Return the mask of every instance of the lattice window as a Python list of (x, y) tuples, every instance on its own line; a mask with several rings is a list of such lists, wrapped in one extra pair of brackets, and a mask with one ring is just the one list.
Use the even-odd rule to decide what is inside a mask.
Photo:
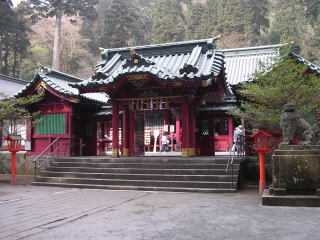
[(145, 128), (153, 130), (163, 130), (163, 121), (164, 123), (163, 113), (155, 113), (151, 114), (145, 114)]
[(66, 130), (66, 127), (65, 114), (45, 114), (38, 116), (37, 121), (38, 121), (36, 127), (36, 134), (42, 135), (55, 134), (65, 134)]

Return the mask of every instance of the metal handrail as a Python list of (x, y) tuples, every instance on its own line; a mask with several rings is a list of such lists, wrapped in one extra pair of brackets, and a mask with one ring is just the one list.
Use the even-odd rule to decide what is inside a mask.
[(36, 163), (39, 158), (43, 156), (41, 155), (44, 155), (49, 148), (56, 142), (61, 138), (59, 137), (58, 137), (49, 145), (48, 146), (45, 150), (42, 151), (38, 157), (33, 160), (34, 163)]
[[(68, 145), (73, 146), (71, 145), (76, 145), (78, 144), (68, 142), (70, 143), (69, 144), (63, 143), (59, 144), (60, 137), (58, 137), (47, 147), (46, 148), (46, 149), (42, 151), (40, 155), (35, 159), (33, 161), (35, 165), (34, 175), (34, 179), (36, 180), (37, 172), (38, 169), (50, 159), (53, 155), (55, 153), (64, 145)], [(58, 145), (50, 154), (39, 166), (37, 166), (37, 162), (40, 158), (41, 157), (46, 153), (48, 149), (54, 145), (58, 140)], [(82, 138), (74, 138), (75, 139), (79, 139), (80, 151), (80, 156), (82, 156)], [(66, 149), (65, 149), (64, 154), (65, 156), (65, 153)], [(72, 138), (68, 138), (71, 139), (73, 139)], [(59, 153), (58, 154), (59, 156)]]
[(39, 168), (45, 163), (47, 162), (49, 158), (51, 158), (54, 153), (59, 150), (61, 146), (66, 145), (61, 143), (62, 144), (58, 145), (58, 146), (44, 161), (37, 167)]
[(64, 145), (65, 144), (59, 144), (61, 145), (57, 145), (59, 146), (55, 149), (54, 150), (38, 167), (37, 166), (35, 161), (35, 169), (34, 178), (36, 181), (37, 171), (37, 170), (41, 168), (41, 166), (47, 162), (53, 155), (54, 153), (60, 149), (60, 147)]
[[(238, 159), (240, 155), (243, 155), (244, 155), (244, 137), (243, 135), (241, 140), (237, 139), (237, 141), (233, 144), (231, 145), (230, 154), (231, 159), (228, 159), (228, 161), (227, 166), (225, 171), (227, 174), (229, 167), (230, 164), (231, 166), (231, 170), (232, 180), (231, 184), (233, 189), (234, 180), (233, 182), (234, 176), (234, 169), (233, 167), (235, 155), (236, 148), (237, 149), (237, 153)], [(240, 154), (239, 153), (239, 148), (240, 150)], [(238, 143), (242, 142), (241, 143), (241, 144)]]

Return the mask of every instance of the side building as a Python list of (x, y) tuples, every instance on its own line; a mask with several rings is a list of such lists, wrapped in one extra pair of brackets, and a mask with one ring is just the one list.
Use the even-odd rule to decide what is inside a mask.
[(17, 97), (22, 97), (34, 94), (39, 93), (44, 95), (43, 99), (29, 107), (30, 111), (39, 113), (34, 121), (29, 120), (27, 124), (26, 139), (31, 142), (31, 155), (38, 155), (43, 151), (51, 144), (56, 141), (48, 150), (48, 154), (56, 152), (56, 154), (61, 153), (65, 155), (96, 155), (97, 144), (96, 121), (94, 114), (100, 111), (103, 105), (106, 105), (108, 99), (107, 95), (99, 93), (79, 94), (78, 90), (68, 85), (71, 83), (77, 83), (83, 81), (73, 76), (41, 66), (32, 81), (16, 94)]

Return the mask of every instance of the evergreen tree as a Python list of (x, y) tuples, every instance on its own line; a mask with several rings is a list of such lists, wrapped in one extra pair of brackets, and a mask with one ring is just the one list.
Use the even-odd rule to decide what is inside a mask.
[(108, 48), (121, 47), (137, 45), (143, 45), (148, 43), (147, 40), (150, 22), (148, 16), (148, 8), (140, 4), (138, 0), (134, 1), (130, 0), (103, 0), (98, 3), (97, 8), (98, 17), (94, 20), (86, 19), (82, 25), (81, 34), (85, 37), (89, 39), (88, 45), (92, 53), (96, 54), (99, 47)]
[(26, 55), (29, 42), (27, 35), (28, 29), (25, 25), (23, 19), (19, 13), (13, 10), (11, 1), (0, 1), (0, 73), (7, 75), (11, 75), (15, 77), (19, 77), (20, 67), (21, 62), (22, 58)]
[(218, 41), (219, 47), (224, 48), (247, 46), (252, 46), (257, 42), (262, 30), (269, 26), (267, 18), (268, 14), (268, 1), (266, 0), (257, 1), (253, 0), (214, 0), (200, 3), (195, 3), (191, 2), (188, 7), (187, 16), (188, 27), (187, 38), (192, 39), (206, 38), (215, 36), (222, 35), (220, 41)]
[(70, 17), (73, 16), (77, 16), (90, 18), (95, 17), (95, 11), (94, 7), (98, 0), (28, 0), (31, 6), (35, 12), (32, 17), (35, 22), (40, 18), (55, 17), (56, 19), (55, 37), (54, 38), (53, 55), (52, 68), (59, 70), (60, 66), (60, 53), (61, 31), (61, 20), (63, 15)]
[[(8, 120), (10, 123), (11, 129), (10, 127), (10, 132), (7, 133), (10, 134), (19, 134), (18, 124), (19, 120), (31, 119), (37, 115), (37, 113), (33, 113), (28, 110), (28, 106), (41, 100), (43, 96), (35, 94), (36, 95), (30, 95), (26, 97), (16, 98), (9, 98), (5, 96), (4, 95), (5, 98), (0, 100), (0, 121), (4, 120)], [(3, 93), (0, 93), (0, 96), (3, 97)]]
[(187, 27), (186, 39), (192, 40), (193, 39), (198, 39), (209, 38), (213, 36), (212, 29), (207, 26), (212, 26), (216, 25), (212, 21), (216, 20), (211, 16), (215, 16), (215, 9), (211, 9), (214, 11), (212, 12), (207, 9), (207, 5), (199, 3), (192, 3), (194, 4), (189, 4), (188, 9), (185, 14), (188, 28)]
[(320, 64), (320, 57), (319, 59), (320, 52), (319, 48), (320, 42), (320, 29), (319, 24), (320, 2), (317, 0), (278, 0), (273, 9), (274, 14), (272, 15), (271, 26), (267, 34), (264, 39), (263, 43), (278, 43), (282, 39), (291, 39), (298, 45), (301, 47), (301, 54), (306, 58), (319, 64)]
[(156, 0), (151, 10), (151, 14), (152, 24), (151, 29), (150, 38), (153, 43), (172, 42), (184, 40), (185, 36), (185, 32), (187, 28), (182, 13), (181, 0)]
[(238, 92), (243, 100), (239, 109), (230, 111), (231, 114), (246, 119), (255, 126), (268, 126), (279, 127), (278, 125), (283, 105), (287, 103), (295, 103), (297, 106), (300, 113), (307, 119), (314, 122), (314, 115), (311, 114), (317, 110), (320, 99), (319, 95), (320, 87), (319, 75), (310, 71), (307, 65), (298, 62), (295, 58), (290, 55), (293, 48), (289, 44), (281, 48), (280, 55), (274, 59), (274, 64), (262, 66), (260, 70), (256, 73), (252, 82), (243, 84)]

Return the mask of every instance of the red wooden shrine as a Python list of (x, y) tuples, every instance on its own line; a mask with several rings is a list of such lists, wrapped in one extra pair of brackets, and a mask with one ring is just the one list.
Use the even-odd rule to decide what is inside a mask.
[[(226, 151), (232, 140), (232, 133), (233, 127), (232, 118), (219, 108), (221, 104), (226, 104), (225, 98), (232, 95), (226, 87), (223, 64), (223, 54), (214, 49), (214, 39), (138, 47), (132, 49), (128, 48), (116, 49), (105, 49), (102, 53), (102, 60), (97, 64), (94, 75), (88, 80), (70, 85), (79, 90), (81, 94), (99, 92), (108, 94), (112, 106), (111, 125), (106, 122), (100, 121), (99, 126), (103, 128), (101, 136), (106, 136), (105, 131), (111, 128), (121, 130), (121, 134), (117, 131), (112, 131), (112, 144), (102, 138), (98, 144), (99, 153), (103, 153), (106, 147), (112, 146), (112, 156), (116, 157), (120, 155), (126, 156), (143, 155), (155, 142), (153, 135), (155, 130), (160, 129), (160, 139), (163, 132), (168, 132), (172, 148), (179, 149), (184, 157), (199, 155), (214, 155), (215, 151)], [(151, 127), (147, 120), (150, 115), (161, 115), (163, 121)], [(229, 100), (234, 104), (236, 100)], [(161, 144), (158, 138), (157, 143)]]

